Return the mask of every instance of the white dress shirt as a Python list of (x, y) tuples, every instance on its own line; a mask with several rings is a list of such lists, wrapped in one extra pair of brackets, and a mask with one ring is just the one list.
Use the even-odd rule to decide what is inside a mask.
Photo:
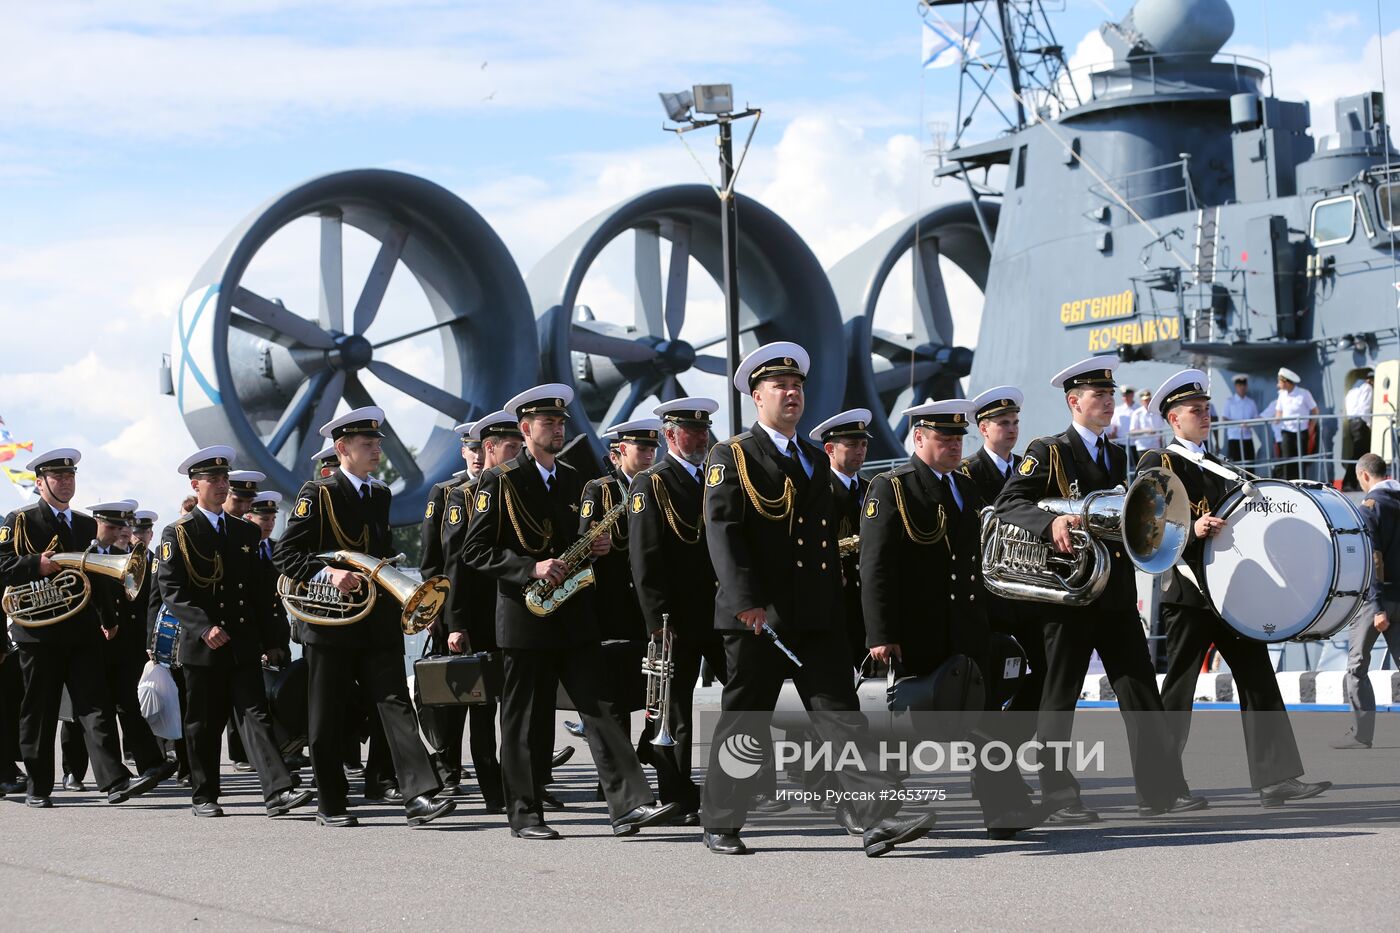
[(1112, 424), (1116, 429), (1115, 437), (1120, 443), (1127, 444), (1133, 413), (1141, 407), (1135, 404), (1120, 403), (1115, 407)]
[(61, 522), (65, 522), (71, 529), (72, 523), (72, 512), (71, 508), (63, 509), (54, 508), (50, 503), (45, 503), (49, 507), (55, 518)]
[(1278, 414), (1281, 418), (1280, 426), (1283, 431), (1299, 433), (1307, 431), (1311, 422), (1306, 418), (1316, 406), (1314, 398), (1306, 388), (1296, 386), (1290, 391), (1279, 390), (1276, 405)]
[(219, 522), (226, 517), (223, 511), (218, 512), (213, 512), (206, 509), (202, 506), (196, 505), (200, 512), (202, 512), (213, 528), (217, 531), (219, 528)]
[[(1098, 441), (1101, 435), (1095, 433), (1090, 429), (1076, 422), (1071, 423), (1081, 438), (1091, 459), (1098, 463)], [(1110, 440), (1103, 434), (1105, 441), (1105, 456), (1107, 456), (1107, 445)]]
[[(1253, 398), (1247, 395), (1241, 396), (1234, 392), (1224, 403), (1223, 419), (1227, 422), (1236, 422), (1256, 419), (1260, 417), (1259, 409)], [(1233, 425), (1227, 428), (1227, 438), (1235, 441), (1253, 440), (1254, 436), (1253, 428), (1249, 426)]]
[(1154, 407), (1139, 407), (1133, 414), (1130, 431), (1135, 432), (1141, 431), (1149, 433), (1140, 434), (1133, 437), (1133, 443), (1138, 452), (1144, 452), (1161, 446), (1162, 431), (1166, 426), (1161, 416)]
[(1373, 389), (1370, 383), (1363, 379), (1358, 381), (1348, 392), (1345, 398), (1346, 413), (1348, 417), (1361, 419), (1369, 423), (1373, 412)]
[(371, 482), (368, 478), (361, 478), (341, 467), (341, 472), (346, 476), (355, 487), (356, 495), (363, 497), (365, 487), (372, 487)]
[(788, 446), (790, 442), (796, 446), (798, 458), (805, 473), (810, 478), (813, 474), (813, 466), (801, 445), (796, 441), (795, 437), (790, 439), (781, 433), (759, 421), (759, 426), (769, 435), (781, 456), (788, 456)]
[(989, 447), (983, 447), (984, 450), (999, 472), (1004, 476), (1009, 476), (1009, 472), (1012, 463), (1008, 460), (1004, 460), (999, 456)]
[(832, 474), (850, 491), (854, 492), (857, 481), (856, 477), (850, 476), (832, 467)]
[(534, 463), (547, 489), (551, 488), (551, 485), (556, 475), (557, 465), (547, 470), (543, 466), (536, 458)]

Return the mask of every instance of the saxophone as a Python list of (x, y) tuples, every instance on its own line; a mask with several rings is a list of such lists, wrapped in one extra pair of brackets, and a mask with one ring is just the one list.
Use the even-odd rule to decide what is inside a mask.
[(567, 574), (562, 583), (556, 585), (545, 579), (531, 581), (524, 589), (525, 607), (536, 616), (547, 617), (557, 610), (569, 597), (596, 581), (592, 566), (593, 557), (590, 552), (593, 543), (597, 538), (611, 529), (623, 515), (627, 503), (625, 499), (606, 511), (601, 519), (557, 558), (567, 565)]

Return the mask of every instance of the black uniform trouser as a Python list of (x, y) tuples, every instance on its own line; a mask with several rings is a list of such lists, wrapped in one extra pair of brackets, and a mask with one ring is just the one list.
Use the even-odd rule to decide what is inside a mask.
[[(182, 734), (182, 738), (174, 739), (158, 739), (167, 758), (173, 756), (177, 763), (177, 775), (188, 776), (190, 772), (190, 764), (187, 750), (186, 741)], [(176, 686), (182, 711), (188, 708), (188, 701), (184, 675), (183, 666), (175, 666), (169, 669)]]
[(677, 634), (673, 639), (672, 658), (674, 666), (667, 717), (669, 731), (676, 744), (668, 747), (651, 744), (651, 739), (656, 735), (658, 723), (648, 722), (641, 739), (656, 770), (659, 800), (663, 803), (677, 803), (684, 813), (698, 810), (700, 803), (700, 789), (693, 779), (693, 697), (702, 659), (707, 662), (721, 684), (727, 681), (723, 642), (718, 632), (711, 630), (698, 636)]
[[(1104, 611), (1091, 606), (1077, 611), (1066, 622), (1050, 621), (1043, 623), (1047, 666), (1037, 731), (1041, 743), (1071, 740), (1074, 714), (1093, 651), (1098, 651), (1123, 714), (1139, 802), (1162, 808), (1177, 797), (1184, 783), (1180, 759), (1172, 745), (1145, 635), (1135, 611)], [(1040, 777), (1043, 801), (1059, 808), (1080, 803), (1080, 784), (1069, 770), (1056, 768), (1055, 756), (1042, 753)]]
[(852, 793), (854, 801), (846, 805), (860, 825), (870, 827), (899, 808), (898, 804), (880, 799), (881, 792), (892, 791), (896, 782), (882, 773), (864, 715), (859, 710), (844, 631), (785, 636), (784, 641), (804, 664), (797, 668), (769, 639), (747, 632), (723, 632), (728, 678), (722, 697), (722, 710), (712, 740), (708, 776), (703, 790), (702, 822), (709, 832), (739, 832), (764, 771), (745, 781), (722, 776), (716, 757), (729, 736), (741, 733), (753, 735), (764, 745), (771, 760), (770, 732), (767, 723), (786, 679), (791, 678), (807, 710), (817, 714), (811, 726), (821, 739), (831, 743), (838, 753), (849, 744), (858, 749), (865, 764), (865, 769), (845, 768), (835, 776), (843, 791)]
[(1178, 757), (1186, 746), (1198, 674), (1210, 646), (1214, 644), (1231, 669), (1240, 708), (1251, 783), (1256, 789), (1301, 775), (1304, 770), (1266, 644), (1242, 638), (1208, 608), (1163, 604), (1162, 613), (1166, 634), (1168, 665), (1162, 688), (1163, 705), (1172, 715), (1169, 720)]
[[(468, 719), (470, 755), (480, 792), (486, 805), (491, 807), (504, 805), (504, 791), (502, 769), (497, 753), (496, 719), (499, 704), (494, 698), (485, 703), (468, 707), (467, 712)], [(457, 760), (460, 764), (460, 753)]]
[(235, 725), (235, 711), (230, 709), (229, 721), (226, 731), (226, 739), (230, 761), (243, 762), (248, 762), (247, 753)]
[(230, 714), (259, 779), (265, 800), (292, 788), (292, 782), (275, 741), (260, 664), (253, 663), (230, 667), (184, 666), (186, 701), (183, 724), (190, 762), (192, 798), (193, 803), (217, 802), (220, 794), (220, 769), (223, 735)]
[(1302, 468), (1297, 459), (1306, 451), (1306, 444), (1307, 432), (1295, 432), (1286, 430), (1281, 432), (1281, 461), (1278, 474), (1280, 478), (1287, 480), (1299, 479), (1302, 475)]
[(436, 793), (441, 787), (419, 735), (417, 721), (408, 691), (401, 653), (388, 650), (306, 644), (303, 650), (308, 663), (309, 708), (308, 743), (319, 796), (319, 811), (332, 815), (346, 812), (348, 787), (343, 769), (347, 735), (352, 725), (347, 716), (357, 679), (376, 709), (399, 786), (406, 800)]
[(0, 781), (15, 780), (19, 774), (16, 762), (20, 761), (19, 736), (20, 707), (24, 694), (23, 683), (17, 656), (12, 654), (0, 661)]
[(62, 689), (67, 686), (71, 698), (74, 715), (80, 724), (99, 787), (105, 791), (132, 775), (122, 764), (116, 726), (98, 647), (26, 643), (18, 647), (19, 660), (24, 686), (20, 724), (20, 748), (28, 778), (28, 795), (47, 798), (53, 791), (54, 746)]
[(610, 818), (615, 820), (654, 799), (627, 733), (617, 725), (602, 665), (602, 654), (597, 644), (577, 644), (550, 650), (506, 648), (504, 652), (504, 678), (501, 701), (501, 766), (507, 814), (513, 830), (544, 823), (537, 791), (548, 781), (548, 757), (541, 762), (541, 742), (547, 750), (553, 736), (557, 685), (562, 683), (586, 727), (585, 734), (609, 808)]
[[(1371, 426), (1366, 420), (1359, 418), (1350, 418), (1347, 422), (1347, 429), (1350, 442), (1350, 460), (1355, 461), (1370, 450), (1371, 444)], [(1346, 490), (1356, 490), (1360, 489), (1355, 470), (1356, 463), (1347, 463), (1342, 488)]]
[(1233, 463), (1248, 463), (1253, 461), (1255, 457), (1255, 445), (1253, 439), (1229, 439), (1227, 443), (1228, 453), (1228, 459)]
[[(105, 657), (103, 665), (116, 719), (120, 729), (120, 745), (124, 753), (133, 759), (137, 772), (145, 772), (164, 763), (165, 755), (140, 710), (137, 688), (145, 663), (144, 657)], [(78, 722), (63, 722), (60, 731), (61, 760), (63, 772), (81, 780), (86, 774), (89, 761)]]

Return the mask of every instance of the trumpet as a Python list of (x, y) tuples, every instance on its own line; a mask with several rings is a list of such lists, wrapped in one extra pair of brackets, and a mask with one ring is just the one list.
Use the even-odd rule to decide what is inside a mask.
[(140, 591), (146, 574), (146, 549), (140, 546), (128, 554), (93, 554), (94, 542), (85, 551), (52, 554), (51, 559), (62, 568), (57, 574), (43, 579), (9, 586), (0, 597), (0, 610), (18, 625), (27, 628), (38, 628), (62, 622), (81, 611), (91, 599), (91, 585), (87, 574), (92, 573), (120, 580), (127, 600), (135, 600)]
[(392, 565), (406, 558), (403, 553), (391, 558), (377, 558), (359, 552), (337, 551), (321, 553), (315, 556), (328, 564), (346, 565), (359, 576), (359, 587), (347, 594), (330, 581), (329, 566), (322, 569), (309, 582), (302, 584), (285, 575), (279, 577), (277, 591), (288, 613), (301, 622), (332, 627), (354, 624), (369, 615), (377, 601), (376, 584), (402, 605), (400, 624), (405, 635), (417, 634), (432, 625), (445, 607), (449, 583), (445, 576), (437, 575), (420, 582)]
[(647, 687), (644, 713), (646, 721), (657, 722), (657, 735), (650, 740), (653, 745), (667, 747), (674, 746), (676, 742), (669, 729), (669, 707), (675, 667), (669, 628), (669, 613), (662, 613), (663, 624), (658, 643), (658, 636), (654, 635), (649, 640), (647, 651), (641, 670), (645, 676)]
[(542, 617), (552, 614), (569, 598), (580, 590), (595, 582), (590, 551), (594, 541), (609, 530), (623, 515), (626, 505), (625, 500), (609, 509), (594, 526), (556, 558), (567, 565), (566, 577), (558, 586), (545, 579), (534, 580), (524, 587), (524, 599), (526, 607), (532, 614)]

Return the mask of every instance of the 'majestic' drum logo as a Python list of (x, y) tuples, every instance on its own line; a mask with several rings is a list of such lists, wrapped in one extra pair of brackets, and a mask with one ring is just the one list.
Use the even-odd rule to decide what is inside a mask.
[(1262, 498), (1246, 501), (1243, 506), (1245, 512), (1260, 512), (1268, 514), (1295, 514), (1297, 510), (1297, 503), (1286, 501), (1280, 502)]

